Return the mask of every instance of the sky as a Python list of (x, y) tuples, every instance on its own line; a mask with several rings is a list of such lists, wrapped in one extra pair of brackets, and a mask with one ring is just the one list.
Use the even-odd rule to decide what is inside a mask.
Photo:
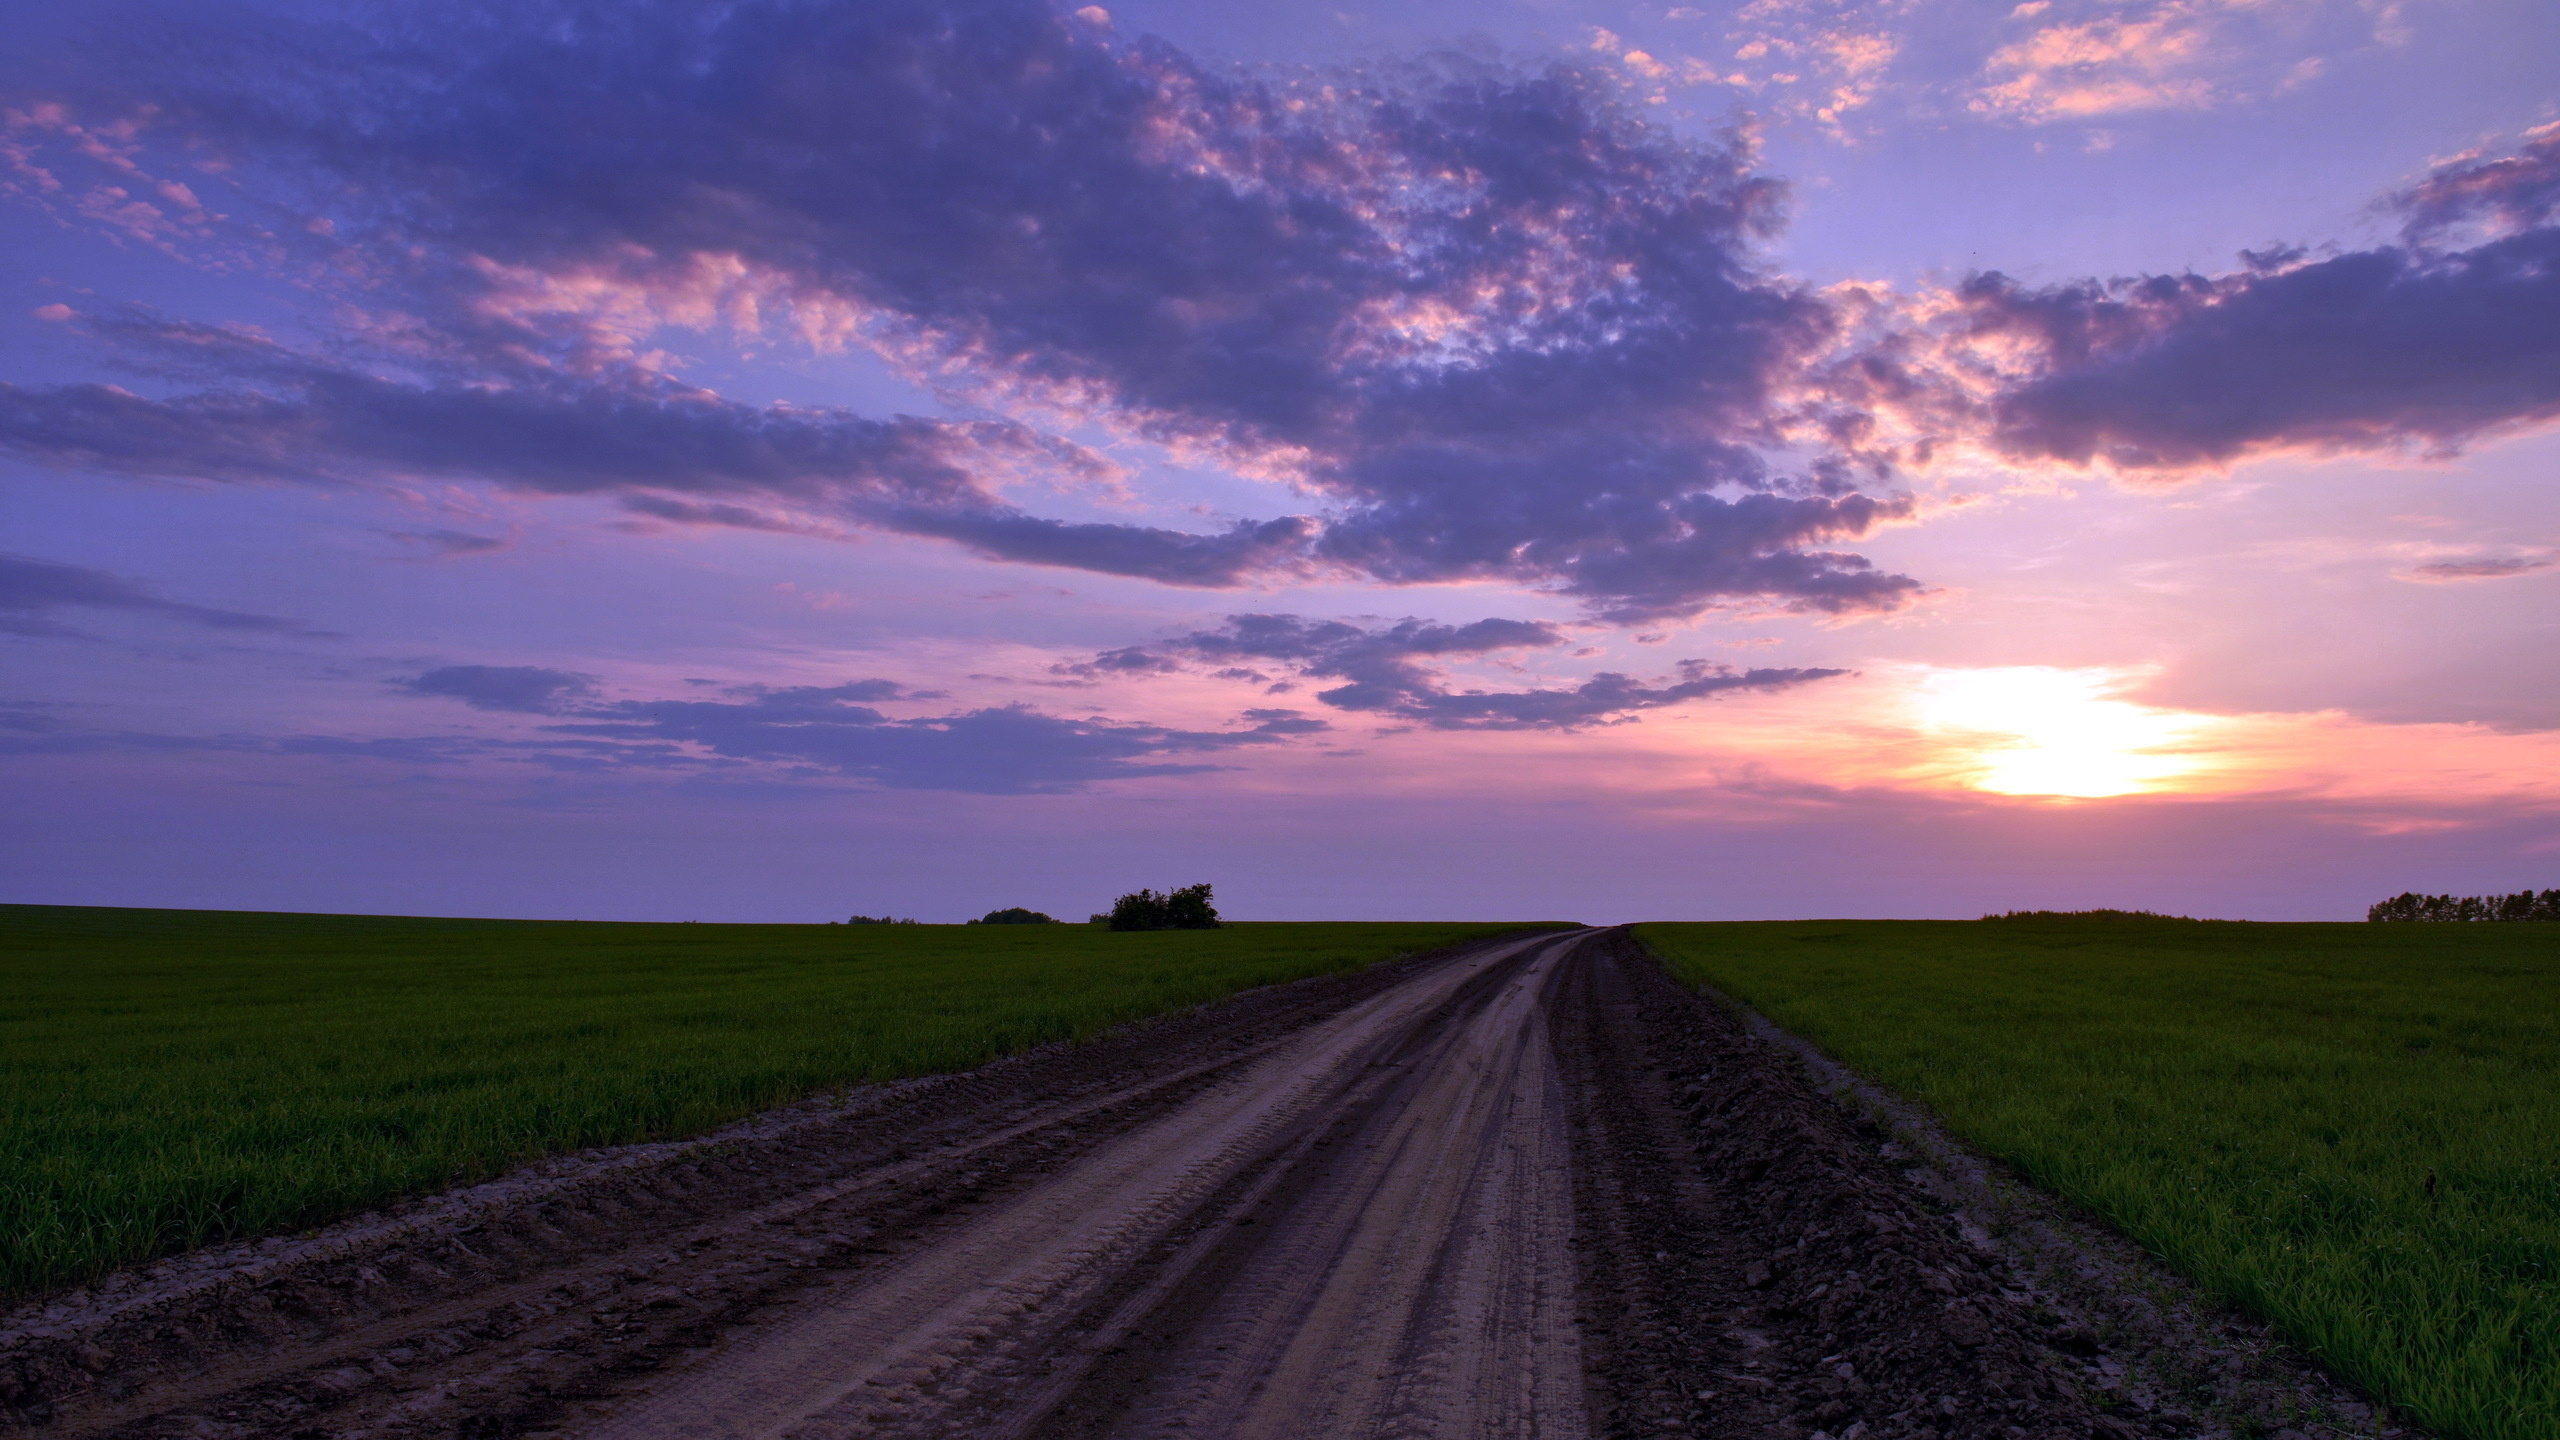
[(1231, 919), (1633, 919), (1928, 916), (2103, 906), (2252, 920), (2352, 919), (2389, 894), (2560, 886), (2560, 82), (2560, 9), (2534, 0), (1779, 0), (1672, 6), (1556, 0), (1054, 6), (1031, 0), (565, 0), (56, 6), (1, 0), (0, 464), (0, 901), (643, 920), (806, 921), (885, 913), (947, 923), (1013, 904), (1080, 919), (1125, 890), (1210, 882)]

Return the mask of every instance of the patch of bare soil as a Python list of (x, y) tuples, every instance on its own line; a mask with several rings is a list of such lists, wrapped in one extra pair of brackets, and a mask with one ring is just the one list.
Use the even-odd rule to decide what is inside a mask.
[(1677, 985), (1626, 931), (1594, 940), (1558, 1023), (1590, 1157), (1579, 1176), (1594, 1434), (1863, 1440), (1995, 1437), (2273, 1437), (2413, 1435), (2256, 1325), (2216, 1309), (2129, 1244), (2000, 1176), (1946, 1136), (1923, 1111), (1876, 1090), (1760, 1018)]
[(2230, 1330), (2094, 1237), (2037, 1220), (1993, 1241), (1958, 1147), (1923, 1152), (1926, 1116), (1888, 1116), (1739, 1013), (1675, 984), (1623, 930), (1501, 940), (1282, 988), (970, 1072), (793, 1108), (697, 1142), (590, 1155), (309, 1237), (195, 1256), (0, 1320), (0, 1399), (13, 1426), (41, 1437), (287, 1437), (298, 1440), (1016, 1437), (1751, 1437), (1755, 1440), (2165, 1439), (2272, 1432), (2313, 1412), (2351, 1422), (2353, 1399), (2254, 1331)]

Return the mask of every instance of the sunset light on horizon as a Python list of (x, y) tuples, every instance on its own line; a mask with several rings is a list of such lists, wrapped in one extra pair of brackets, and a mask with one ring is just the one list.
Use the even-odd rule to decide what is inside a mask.
[(2194, 769), (2194, 761), (2178, 752), (2207, 723), (2206, 718), (2152, 710), (2113, 696), (2120, 682), (2105, 672), (2067, 672), (2037, 666), (2006, 669), (1937, 672), (1923, 684), (1919, 701), (1925, 724), (1967, 747), (1980, 768), (1973, 787), (1998, 794), (2099, 798), (2169, 789)]

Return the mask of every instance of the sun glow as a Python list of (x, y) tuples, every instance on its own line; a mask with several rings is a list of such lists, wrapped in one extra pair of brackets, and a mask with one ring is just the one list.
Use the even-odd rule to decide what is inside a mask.
[(2200, 766), (2191, 747), (2212, 718), (2152, 708), (2114, 697), (2129, 677), (2105, 670), (2062, 670), (2043, 666), (1936, 672), (1923, 683), (1915, 697), (1925, 726), (1953, 743), (1963, 754), (1970, 788), (2003, 794), (2098, 798), (2167, 789)]

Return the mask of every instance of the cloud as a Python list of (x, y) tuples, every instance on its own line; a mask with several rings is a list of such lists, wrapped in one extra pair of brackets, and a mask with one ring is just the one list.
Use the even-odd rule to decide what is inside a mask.
[(2316, 80), (2326, 68), (2325, 56), (2368, 48), (2396, 30), (2393, 7), (2323, 3), (2272, 5), (2259, 0), (2082, 0), (2059, 9), (2044, 3), (2020, 4), (2008, 17), (2030, 28), (1989, 55), (1967, 105), (1987, 118), (2037, 125), (2094, 120), (2124, 114), (2172, 109), (2201, 110), (2285, 93)]
[(1985, 67), (1986, 83), (1970, 103), (1976, 112), (2037, 123), (2091, 118), (2124, 112), (2168, 108), (2208, 108), (2220, 98), (2215, 85), (2198, 71), (2218, 55), (2217, 22), (2227, 7), (2213, 4), (2174, 3), (2078, 21), (2045, 25), (1991, 55)]
[[(412, 694), (460, 699), (478, 709), (559, 717), (535, 739), (494, 737), (470, 743), (484, 753), (562, 768), (698, 769), (730, 762), (783, 766), (789, 775), (852, 777), (890, 788), (954, 790), (1002, 794), (1069, 793), (1106, 781), (1197, 773), (1225, 767), (1183, 758), (1276, 744), (1330, 729), (1327, 723), (1289, 709), (1249, 709), (1234, 730), (1198, 731), (1097, 717), (1059, 718), (1019, 704), (905, 719), (890, 718), (876, 704), (941, 698), (941, 691), (913, 691), (897, 682), (872, 677), (829, 686), (739, 687), (714, 700), (602, 700), (590, 676), (535, 667), (467, 665), (439, 668), (399, 684)], [(450, 754), (455, 741), (439, 740), (436, 755)], [(306, 736), (292, 745), (326, 744)]]
[[(450, 6), (385, 33), (296, 27), (222, 7), (190, 13), (186, 71), (139, 84), (125, 101), (148, 147), (200, 145), (264, 206), (306, 212), (288, 238), (365, 319), (340, 340), (385, 358), (374, 368), (278, 369), (235, 348), (211, 359), (257, 379), (155, 401), (91, 386), (7, 393), (1, 425), (20, 452), (52, 463), (242, 478), (419, 470), (553, 493), (612, 492), (671, 519), (793, 527), (793, 504), (843, 523), (946, 538), (996, 558), (1218, 586), (1319, 566), (1396, 584), (1486, 579), (1555, 590), (1617, 620), (1682, 615), (1737, 601), (1844, 615), (1895, 609), (1919, 587), (1836, 548), (1912, 511), (1874, 465), (1796, 463), (1802, 367), (1838, 338), (1830, 303), (1769, 271), (1759, 254), (1784, 201), (1739, 137), (1692, 141), (1648, 125), (1609, 74), (1440, 63), (1300, 79), (1221, 68), (1026, 0), (717, 6), (685, 0)], [(990, 411), (1096, 422), (1299, 487), (1325, 514), (1246, 521), (1212, 534), (1051, 521), (993, 501), (988, 471), (1079, 463), (1022, 423), (885, 419), (737, 404), (674, 384), (660, 331), (727, 329), (755, 342), (868, 343)], [(58, 168), (82, 154), (58, 124), (20, 142)]]
[(579, 721), (548, 727), (557, 733), (598, 737), (618, 744), (669, 742), (736, 759), (781, 763), (797, 770), (862, 778), (889, 788), (954, 790), (1001, 794), (1068, 793), (1098, 782), (1197, 773), (1223, 767), (1173, 758), (1274, 744), (1327, 727), (1288, 710), (1255, 710), (1246, 729), (1203, 732), (1106, 719), (1053, 717), (1021, 704), (899, 721), (856, 701), (891, 697), (855, 686), (779, 688), (728, 701), (635, 701), (588, 707)]
[(992, 494), (982, 477), (1028, 464), (1075, 470), (1095, 463), (1075, 447), (1004, 422), (862, 418), (837, 409), (744, 406), (649, 375), (621, 371), (585, 380), (519, 375), (509, 385), (404, 383), (295, 353), (256, 337), (126, 311), (93, 324), (98, 335), (155, 364), (223, 370), (261, 384), (153, 399), (102, 383), (31, 389), (0, 383), (0, 452), (58, 467), (209, 480), (359, 483), (370, 477), (468, 478), (540, 494), (616, 494), (630, 510), (679, 522), (804, 531), (836, 521), (957, 541), (991, 557), (1064, 565), (1191, 585), (1225, 585), (1298, 545), (1305, 522), (1285, 518), (1203, 535), (1127, 525), (1066, 523), (1027, 515)]
[(1984, 406), (1992, 444), (2010, 455), (2156, 472), (2218, 466), (2261, 452), (2454, 451), (2474, 439), (2560, 417), (2560, 228), (2533, 228), (2457, 252), (2393, 245), (2314, 259), (2284, 253), (2223, 276), (2165, 276), (2031, 288), (1995, 273), (1968, 280), (1957, 295), (1959, 319), (1972, 343), (2005, 347), (2026, 359)]
[(242, 734), (188, 735), (82, 726), (46, 712), (44, 702), (11, 702), (7, 712), (0, 714), (0, 756), (59, 756), (107, 753), (297, 755), (375, 759), (414, 764), (455, 764), (498, 747), (467, 737), (353, 737), (312, 735), (264, 736)]
[(2433, 562), (2415, 566), (2396, 574), (2395, 578), (2423, 583), (2443, 583), (2506, 578), (2532, 573), (2560, 566), (2560, 557), (2538, 555), (2483, 557)]
[(1490, 619), (1455, 626), (1408, 619), (1377, 629), (1283, 614), (1230, 615), (1223, 627), (1109, 652), (1061, 671), (1085, 676), (1166, 673), (1190, 663), (1226, 667), (1213, 673), (1260, 682), (1269, 678), (1245, 667), (1254, 661), (1275, 662), (1305, 676), (1344, 680), (1315, 698), (1337, 708), (1418, 721), (1434, 728), (1457, 730), (1571, 729), (1624, 721), (1640, 710), (1660, 708), (1733, 690), (1781, 688), (1846, 673), (1827, 669), (1758, 669), (1742, 672), (1696, 660), (1678, 662), (1675, 678), (1650, 686), (1621, 673), (1603, 672), (1573, 688), (1512, 691), (1453, 690), (1427, 660), (1475, 657), (1507, 650), (1557, 647), (1568, 637), (1546, 623)]
[(597, 694), (593, 676), (531, 666), (459, 665), (438, 668), (401, 682), (398, 687), (415, 694), (453, 698), (481, 710), (547, 714), (558, 713)]
[(47, 617), (65, 608), (90, 608), (135, 612), (172, 618), (217, 629), (278, 633), (306, 633), (296, 621), (159, 599), (132, 582), (105, 572), (20, 556), (0, 555), (0, 630), (33, 635), (61, 635), (73, 633)]
[(2026, 285), (1998, 272), (1972, 275), (1949, 291), (1906, 298), (1869, 293), (1865, 329), (1824, 375), (1832, 403), (1864, 418), (1872, 444), (1891, 429), (1917, 453), (1953, 439), (2029, 464), (2053, 461), (2172, 478), (2272, 453), (2453, 455), (2474, 442), (2560, 419), (2560, 224), (2560, 132), (2544, 126), (2505, 158), (2461, 157), (2380, 203), (2406, 219), (2402, 242), (2346, 251), (2279, 246), (2241, 254), (2234, 270)]
[(1749, 4), (1733, 15), (1734, 58), (1748, 68), (1725, 73), (1693, 57), (1680, 57), (1677, 77), (1684, 82), (1719, 81), (1756, 92), (1763, 113), (1812, 121), (1832, 139), (1851, 142), (1853, 116), (1875, 102), (1906, 42), (1895, 26), (1902, 17), (1891, 2), (1875, 4), (1860, 0), (1837, 0), (1823, 4)]
[(2560, 211), (2560, 121), (2528, 130), (2514, 154), (2492, 158), (2467, 156), (2440, 166), (2418, 183), (2386, 200), (2385, 207), (2404, 216), (2406, 235), (2414, 242), (2425, 242), (2469, 225), (2486, 225), (2498, 233), (2512, 234), (2549, 224)]
[(201, 752), (445, 766), (498, 762), (566, 772), (765, 773), (791, 779), (846, 778), (885, 788), (1004, 794), (1066, 794), (1109, 782), (1226, 770), (1214, 757), (1329, 732), (1328, 722), (1285, 707), (1248, 709), (1231, 729), (1201, 731), (1106, 718), (1053, 716), (1019, 704), (900, 719), (873, 708), (879, 703), (941, 698), (879, 678), (828, 686), (740, 687), (715, 700), (602, 700), (589, 676), (535, 667), (455, 666), (428, 672), (398, 686), (413, 695), (461, 700), (477, 709), (552, 717), (530, 732), (417, 736), (169, 734), (81, 726), (36, 703), (0, 704), (0, 756)]
[[(1220, 67), (1028, 0), (888, 0), (867, 4), (558, 1), (450, 6), (393, 30), (311, 28), (218, 5), (187, 11), (184, 71), (135, 56), (68, 102), (10, 112), (21, 197), (226, 263), (299, 266), (345, 318), (304, 352), (246, 333), (100, 306), (68, 319), (165, 386), (0, 386), (0, 449), (41, 464), (159, 476), (335, 484), (471, 478), (532, 494), (605, 496), (654, 519), (828, 536), (866, 528), (942, 540), (994, 559), (1225, 588), (1330, 574), (1396, 585), (1483, 580), (1551, 591), (1625, 625), (1737, 605), (1859, 616), (1908, 605), (1922, 587), (1853, 553), (1860, 540), (1913, 515), (1884, 426), (1910, 410), (2016, 458), (2174, 474), (2270, 451), (2444, 450), (2560, 414), (2560, 131), (2533, 131), (2513, 156), (2456, 160), (2392, 200), (2405, 243), (2324, 256), (2271, 252), (2232, 272), (2027, 286), (1993, 273), (1966, 283), (1930, 337), (1865, 335), (1852, 302), (1776, 275), (1762, 253), (1785, 202), (1740, 135), (1689, 139), (1648, 124), (1612, 69), (1518, 70), (1451, 60), (1302, 76)], [(2262, 5), (2174, 2), (2023, 8), (1992, 87), (2035, 79), (2004, 114), (2036, 119), (2266, 90), (2253, 75), (2297, 58)], [(1112, 462), (1051, 432), (1086, 425), (1294, 488), (1310, 510), (1191, 529), (1049, 518), (1005, 499), (1014, 478), (1114, 475)], [(872, 417), (836, 408), (746, 404), (684, 382), (684, 350), (725, 337), (746, 346), (876, 347), (977, 418)], [(171, 194), (157, 157), (209, 156), (240, 203)], [(2302, 42), (2327, 46), (2377, 22), (2327, 10)], [(1880, 75), (1892, 46), (1873, 37), (1843, 54)], [(222, 211), (289, 222), (252, 236)]]
[(380, 531), (386, 538), (421, 548), (437, 558), (489, 552), (506, 548), (508, 541), (499, 538), (443, 529), (423, 531)]

